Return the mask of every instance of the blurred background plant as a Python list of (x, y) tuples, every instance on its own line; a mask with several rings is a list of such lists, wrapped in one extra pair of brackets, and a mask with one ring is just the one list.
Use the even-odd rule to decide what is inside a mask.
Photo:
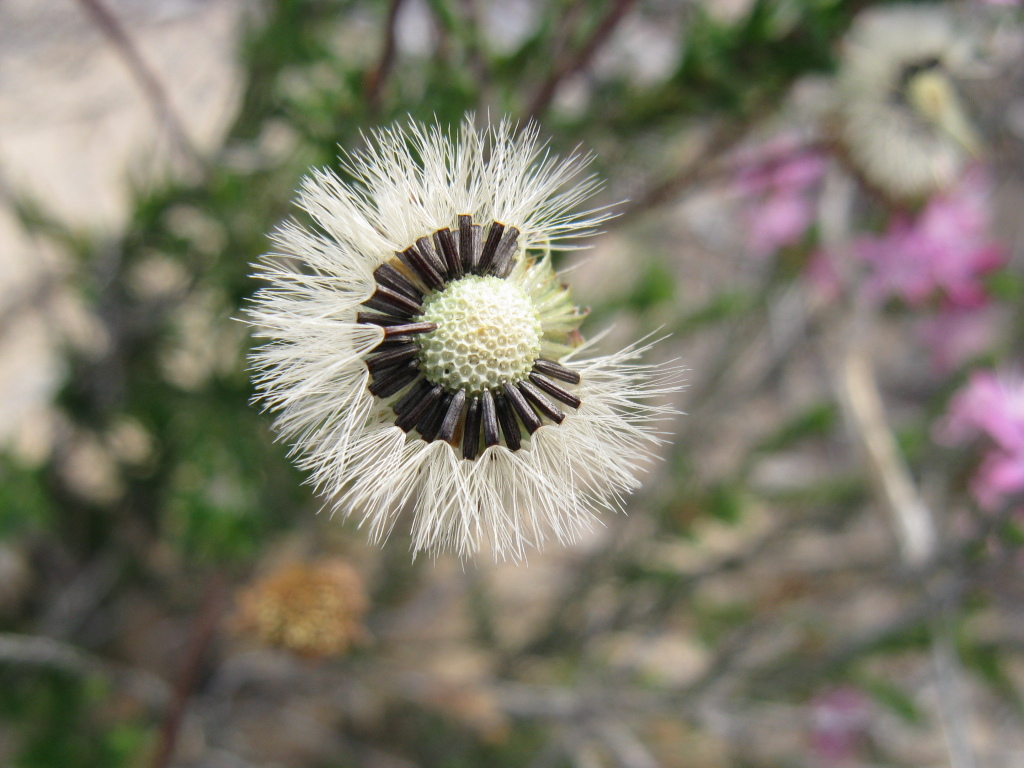
[[(16, 766), (692, 766), (1020, 765), (1024, 759), (1024, 644), (1021, 511), (1024, 486), (1024, 227), (1024, 30), (1019, 2), (892, 3), (863, 0), (276, 0), (11, 0), (0, 5), (0, 392), (0, 764)], [(532, 554), (527, 565), (411, 559), (402, 529), (377, 550), (353, 524), (326, 519), (249, 398), (246, 328), (236, 320), (255, 287), (248, 264), (269, 248), (267, 232), (295, 211), (290, 201), (302, 175), (361, 145), (363, 129), (411, 117), (455, 125), (469, 112), (539, 119), (555, 150), (590, 149), (619, 215), (589, 250), (572, 254), (575, 294), (593, 310), (584, 332), (612, 327), (610, 345), (659, 329), (673, 334), (656, 354), (684, 360), (693, 372), (671, 444), (624, 516), (610, 517), (578, 546)], [(908, 190), (905, 160), (922, 161), (926, 181)]]

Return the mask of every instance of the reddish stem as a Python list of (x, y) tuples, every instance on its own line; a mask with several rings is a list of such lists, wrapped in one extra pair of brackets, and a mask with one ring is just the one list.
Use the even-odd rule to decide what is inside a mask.
[(217, 572), (211, 579), (199, 611), (195, 619), (192, 635), (181, 672), (175, 685), (173, 697), (166, 712), (160, 729), (158, 745), (150, 764), (151, 768), (166, 768), (171, 762), (188, 701), (197, 682), (202, 664), (209, 646), (215, 635), (223, 608), (225, 587), (223, 576)]
[(530, 117), (534, 119), (539, 118), (548, 108), (555, 95), (560, 84), (567, 77), (587, 67), (599, 48), (606, 42), (622, 19), (637, 0), (614, 0), (609, 11), (584, 44), (575, 54), (555, 65), (547, 79), (536, 94), (529, 110)]

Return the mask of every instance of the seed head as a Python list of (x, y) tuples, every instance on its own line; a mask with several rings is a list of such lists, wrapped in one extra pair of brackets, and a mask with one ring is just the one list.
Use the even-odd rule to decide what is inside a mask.
[(332, 559), (313, 564), (293, 563), (280, 568), (255, 582), (239, 596), (239, 606), (234, 623), (239, 632), (253, 634), (262, 644), (284, 648), (309, 658), (318, 658), (343, 654), (366, 637), (363, 618), (369, 606), (361, 577), (349, 563), (340, 559)]
[(534, 125), (519, 133), (507, 122), (477, 130), (468, 117), (455, 138), (440, 128), (412, 124), (371, 134), (366, 149), (345, 158), (351, 184), (324, 170), (307, 179), (299, 202), (315, 220), (316, 231), (288, 223), (276, 233), (280, 256), (268, 256), (259, 271), (269, 284), (256, 295), (251, 317), (265, 343), (252, 356), (263, 403), (277, 411), (276, 425), (333, 509), (360, 517), (376, 540), (386, 539), (403, 510), (410, 511), (413, 551), (472, 553), (488, 543), (495, 557), (517, 558), (552, 535), (565, 543), (591, 525), (600, 509), (622, 507), (623, 494), (638, 487), (636, 475), (660, 439), (655, 424), (675, 411), (657, 400), (679, 388), (680, 369), (637, 364), (640, 347), (605, 357), (585, 357), (578, 329), (585, 316), (551, 265), (551, 251), (568, 238), (590, 234), (608, 215), (602, 211), (574, 211), (598, 187), (592, 178), (578, 178), (588, 160), (574, 156), (562, 161), (539, 146)]

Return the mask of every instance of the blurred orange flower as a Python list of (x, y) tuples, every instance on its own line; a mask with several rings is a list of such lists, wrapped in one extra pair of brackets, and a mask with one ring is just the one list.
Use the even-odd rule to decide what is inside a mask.
[(290, 563), (255, 581), (239, 595), (237, 612), (234, 617), (234, 626), (240, 633), (254, 635), (262, 644), (283, 648), (307, 658), (320, 658), (345, 654), (353, 646), (365, 640), (367, 635), (363, 620), (369, 606), (362, 578), (356, 569), (345, 560), (335, 558), (312, 563)]

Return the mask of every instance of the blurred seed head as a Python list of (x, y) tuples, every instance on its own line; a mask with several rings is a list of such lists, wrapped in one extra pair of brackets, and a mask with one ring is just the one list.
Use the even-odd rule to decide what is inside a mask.
[(961, 174), (970, 157), (980, 151), (980, 142), (959, 95), (956, 80), (968, 73), (974, 60), (975, 39), (944, 5), (888, 5), (870, 9), (857, 18), (845, 42), (838, 82), (840, 136), (850, 160), (868, 183), (895, 200), (920, 199), (951, 185)]
[(312, 563), (290, 563), (275, 570), (255, 581), (238, 596), (238, 608), (233, 620), (234, 628), (241, 633), (252, 636), (265, 645), (286, 649), (306, 658), (319, 658), (342, 655), (367, 638), (363, 621), (369, 605), (362, 578), (355, 568), (343, 559), (335, 558)]

